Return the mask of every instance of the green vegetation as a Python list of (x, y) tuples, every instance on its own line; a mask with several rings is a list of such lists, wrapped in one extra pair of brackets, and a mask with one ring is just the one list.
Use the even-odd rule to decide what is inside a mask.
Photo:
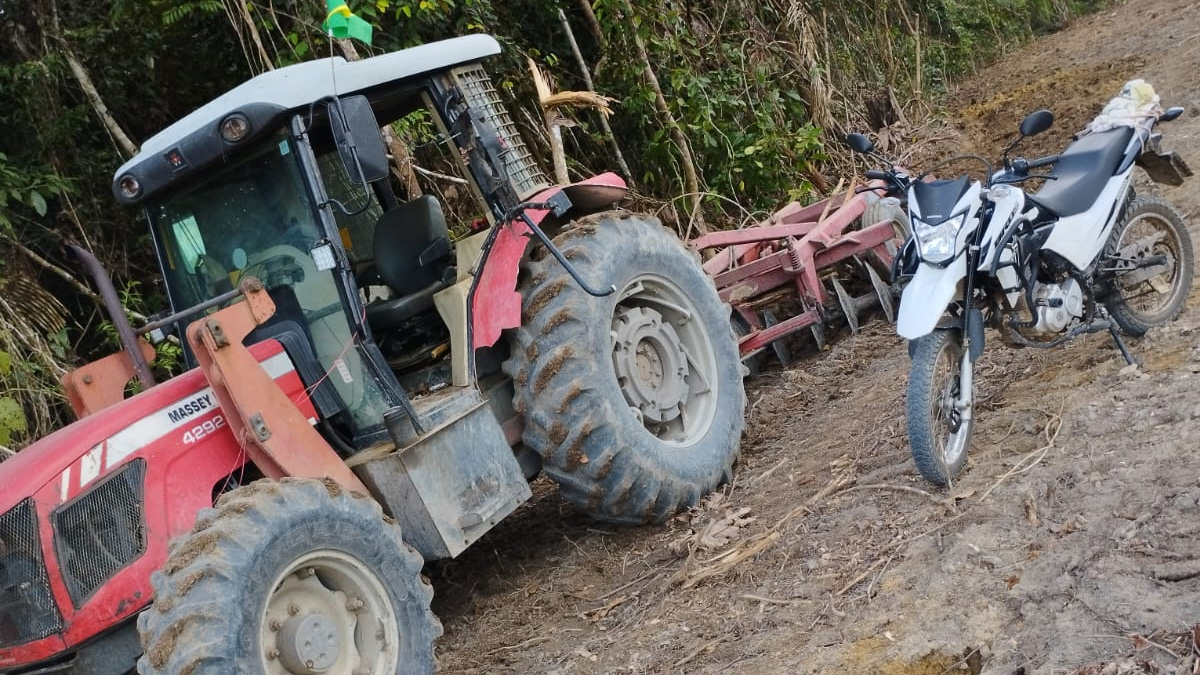
[[(356, 0), (350, 8), (376, 27), (373, 47), (356, 46), (363, 56), (470, 32), (488, 32), (500, 38), (506, 52), (490, 66), (539, 156), (550, 161), (525, 60), (530, 56), (553, 76), (559, 90), (586, 89), (558, 11), (563, 10), (599, 92), (615, 98), (614, 142), (605, 141), (595, 112), (581, 111), (566, 138), (572, 176), (617, 168), (619, 147), (640, 200), (685, 232), (690, 226), (727, 227), (779, 205), (831, 189), (836, 175), (849, 167), (834, 140), (848, 130), (873, 129), (929, 110), (948, 81), (1019, 43), (1104, 4), (1104, 0), (768, 0), (753, 4), (717, 0), (595, 0), (504, 2), (485, 0)], [(112, 172), (142, 140), (228, 88), (264, 69), (342, 52), (321, 33), (325, 0), (28, 0), (0, 0), (0, 90), (5, 93), (0, 125), (0, 298), (20, 285), (66, 301), (28, 306), (0, 302), (0, 347), (6, 355), (0, 374), (0, 444), (23, 445), (58, 423), (64, 405), (56, 385), (64, 364), (108, 350), (98, 308), (76, 267), (62, 251), (67, 241), (87, 247), (110, 268), (119, 288), (136, 289), (142, 312), (163, 306), (148, 234), (136, 213), (116, 207), (109, 192)], [(436, 179), (420, 175), (420, 188), (446, 196)], [(401, 139), (414, 144), (422, 129), (396, 129)], [(5, 401), (20, 401), (19, 417)], [(418, 161), (445, 161), (417, 153)]]

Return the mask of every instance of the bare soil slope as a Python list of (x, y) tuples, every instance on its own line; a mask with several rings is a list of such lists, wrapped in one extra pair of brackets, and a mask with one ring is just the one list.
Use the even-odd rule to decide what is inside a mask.
[[(736, 481), (695, 511), (659, 528), (619, 529), (592, 522), (561, 501), (553, 485), (537, 483), (533, 502), (458, 560), (433, 566), (437, 610), (447, 629), (438, 649), (443, 671), (457, 673), (881, 673), (887, 675), (956, 673), (1198, 673), (1194, 627), (1200, 620), (1200, 296), (1194, 292), (1180, 320), (1129, 344), (1145, 367), (1131, 373), (1105, 333), (1050, 351), (1005, 349), (993, 338), (976, 377), (982, 402), (968, 469), (951, 491), (933, 489), (916, 475), (905, 440), (903, 410), (908, 363), (904, 342), (878, 319), (857, 336), (843, 336), (829, 351), (748, 381), (749, 423)], [(1025, 112), (1047, 106), (1059, 117), (1055, 129), (1025, 148), (1030, 156), (1055, 152), (1131, 77), (1152, 81), (1166, 104), (1186, 105), (1189, 114), (1165, 128), (1167, 145), (1200, 169), (1200, 15), (1189, 0), (1130, 0), (1023, 49), (961, 86), (950, 127), (959, 147), (995, 158)], [(1185, 214), (1197, 243), (1198, 177), (1181, 188), (1160, 191)], [(1139, 191), (1159, 191), (1142, 180)]]

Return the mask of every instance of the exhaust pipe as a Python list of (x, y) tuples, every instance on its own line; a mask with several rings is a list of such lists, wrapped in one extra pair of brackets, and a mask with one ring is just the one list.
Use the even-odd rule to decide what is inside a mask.
[(107, 270), (91, 252), (79, 246), (69, 244), (65, 247), (83, 264), (98, 290), (111, 320), (116, 328), (123, 348), (130, 359), (139, 381), (144, 389), (152, 388), (156, 383), (151, 370), (140, 349), (137, 335), (129, 322)]

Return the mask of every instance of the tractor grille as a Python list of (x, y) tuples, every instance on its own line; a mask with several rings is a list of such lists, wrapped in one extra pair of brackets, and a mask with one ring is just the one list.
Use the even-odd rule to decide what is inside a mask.
[(548, 180), (534, 159), (486, 72), (482, 67), (475, 65), (454, 69), (453, 74), (469, 105), (481, 113), (485, 121), (493, 127), (508, 149), (503, 158), (508, 175), (519, 197), (524, 199), (549, 186)]
[(52, 596), (39, 538), (34, 504), (30, 497), (0, 516), (0, 647), (7, 647), (41, 639), (63, 630), (62, 618)]
[(142, 496), (145, 462), (138, 459), (111, 475), (71, 503), (53, 513), (57, 550), (64, 579), (74, 603), (77, 608), (102, 584), (144, 552), (146, 543)]

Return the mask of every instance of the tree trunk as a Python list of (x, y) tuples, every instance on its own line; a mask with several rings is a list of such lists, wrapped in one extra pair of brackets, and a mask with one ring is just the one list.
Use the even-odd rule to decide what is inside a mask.
[[(590, 91), (595, 91), (595, 86), (591, 75), (577, 42), (573, 31), (563, 10), (559, 9), (558, 13), (587, 88)], [(605, 138), (613, 150), (617, 162), (622, 174), (631, 185), (634, 183), (632, 174), (627, 164), (607, 118), (607, 113), (601, 112), (599, 116)], [(583, 0), (583, 4), (589, 7), (588, 0)], [(595, 20), (594, 14), (591, 18)]]
[[(652, 67), (645, 44), (637, 30), (632, 4), (627, 0), (623, 3), (628, 14), (625, 18), (633, 38), (646, 80), (654, 93), (656, 106), (680, 152), (680, 161), (684, 176), (686, 195), (690, 197), (690, 213), (691, 221), (701, 235), (708, 232), (704, 219), (701, 204), (702, 197), (698, 175), (688, 140), (670, 109), (657, 77)], [(686, 237), (690, 226), (680, 233)]]
[[(262, 68), (266, 70), (273, 70), (275, 66), (272, 59), (267, 52), (257, 27), (247, 7), (247, 3), (242, 0), (227, 0), (227, 12), (230, 20), (236, 28), (239, 21), (244, 24), (261, 62)], [(232, 5), (236, 5), (236, 17), (235, 11)], [(240, 29), (238, 32), (240, 37)]]
[(597, 45), (604, 46), (605, 40), (601, 26), (595, 14), (591, 4), (591, 0), (578, 0), (587, 21), (589, 29), (592, 33)]
[(61, 33), (56, 2), (50, 2), (51, 24), (50, 29), (52, 38), (60, 45), (63, 55), (79, 85), (116, 145), (128, 158), (136, 155), (138, 151), (137, 145), (131, 140), (108, 110), (86, 69), (73, 52)]

